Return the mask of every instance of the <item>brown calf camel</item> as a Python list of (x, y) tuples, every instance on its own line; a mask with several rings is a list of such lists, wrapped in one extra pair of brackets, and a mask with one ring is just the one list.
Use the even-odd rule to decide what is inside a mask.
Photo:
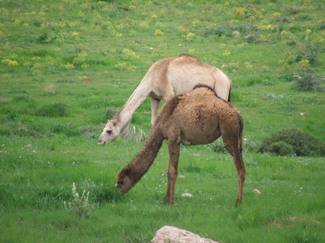
[(231, 104), (219, 98), (215, 92), (209, 86), (196, 86), (194, 90), (186, 94), (177, 96), (166, 103), (157, 119), (156, 123), (152, 129), (144, 147), (140, 153), (125, 167), (119, 172), (116, 184), (115, 186), (124, 193), (131, 189), (141, 178), (147, 171), (153, 162), (165, 138), (168, 142), (169, 159), (167, 191), (164, 201), (170, 204), (174, 204), (174, 190), (176, 179), (178, 172), (178, 164), (180, 153), (180, 144), (188, 145), (203, 144), (207, 144), (212, 142), (221, 136), (225, 147), (233, 157), (237, 169), (239, 186), (236, 207), (242, 203), (242, 197), (246, 172), (242, 156), (242, 143), (243, 121), (241, 116)]

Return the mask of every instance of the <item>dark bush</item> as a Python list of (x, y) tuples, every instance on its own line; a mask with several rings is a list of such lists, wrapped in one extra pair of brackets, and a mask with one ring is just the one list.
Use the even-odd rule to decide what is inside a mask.
[(245, 41), (248, 43), (253, 43), (257, 41), (257, 37), (255, 35), (251, 34), (245, 36)]
[(314, 137), (297, 129), (289, 129), (287, 130), (283, 130), (278, 132), (274, 134), (269, 138), (265, 139), (262, 143), (258, 151), (262, 153), (268, 152), (280, 155), (288, 155), (293, 154), (299, 156), (325, 156), (325, 142)]
[(273, 153), (280, 155), (294, 155), (294, 151), (293, 146), (283, 141), (278, 141), (280, 142), (275, 142), (270, 145), (270, 152)]
[(56, 38), (56, 37), (46, 32), (44, 33), (42, 33), (37, 39), (38, 42), (44, 44), (48, 43), (52, 43)]
[(254, 26), (250, 25), (246, 25), (241, 24), (237, 25), (234, 25), (230, 27), (233, 31), (239, 31), (239, 32), (244, 34), (248, 34), (252, 33), (252, 32), (257, 30)]
[(211, 29), (207, 30), (205, 34), (208, 36), (214, 35), (220, 37), (226, 34), (227, 30), (227, 27), (221, 26), (222, 27), (218, 27), (214, 29)]
[(294, 80), (296, 81), (297, 89), (301, 91), (323, 91), (324, 86), (323, 88), (322, 84), (321, 77), (318, 75), (310, 73), (307, 73), (299, 75), (294, 75)]
[(315, 64), (317, 63), (318, 55), (319, 52), (314, 48), (308, 46), (304, 49), (299, 51), (296, 55), (296, 62), (300, 62), (302, 60), (308, 60), (311, 65)]

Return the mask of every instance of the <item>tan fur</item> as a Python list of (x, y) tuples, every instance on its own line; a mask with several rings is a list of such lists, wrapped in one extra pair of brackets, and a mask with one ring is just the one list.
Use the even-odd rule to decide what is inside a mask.
[(242, 203), (242, 197), (246, 172), (242, 157), (242, 138), (243, 124), (242, 117), (231, 104), (219, 98), (213, 90), (206, 86), (201, 86), (186, 94), (181, 95), (174, 98), (167, 102), (157, 120), (142, 151), (119, 173), (116, 186), (122, 192), (126, 192), (136, 184), (147, 171), (155, 159), (164, 139), (167, 139), (169, 155), (168, 180), (167, 190), (165, 200), (170, 204), (174, 204), (174, 190), (177, 174), (178, 164), (180, 153), (180, 144), (207, 144), (212, 142), (222, 135), (225, 147), (233, 157), (237, 171), (239, 188), (236, 203), (236, 207)]
[(226, 100), (230, 100), (231, 84), (231, 80), (220, 70), (210, 65), (203, 63), (193, 56), (183, 54), (177, 57), (163, 59), (153, 64), (149, 69), (147, 73), (121, 110), (112, 118), (114, 119), (108, 121), (99, 138), (98, 143), (103, 144), (113, 141), (118, 136), (126, 130), (134, 112), (143, 102), (149, 95), (151, 98), (151, 124), (154, 124), (158, 114), (160, 100), (167, 101), (176, 96), (191, 91), (196, 84), (204, 84), (214, 89), (219, 96)]

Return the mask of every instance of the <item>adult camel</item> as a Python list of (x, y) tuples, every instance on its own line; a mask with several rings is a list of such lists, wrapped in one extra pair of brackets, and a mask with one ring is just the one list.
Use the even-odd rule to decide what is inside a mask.
[(108, 120), (98, 140), (98, 144), (104, 144), (114, 141), (118, 136), (126, 131), (131, 120), (134, 112), (144, 101), (149, 95), (151, 98), (151, 126), (155, 123), (156, 118), (158, 114), (160, 100), (168, 101), (175, 96), (185, 93), (193, 89), (194, 86), (198, 84), (203, 84), (208, 86), (215, 90), (218, 96), (226, 100), (230, 101), (231, 89), (232, 82), (222, 71), (210, 65), (204, 63), (192, 56), (186, 54), (182, 54), (176, 57), (168, 58), (158, 61), (151, 66), (146, 74), (120, 111), (110, 120)]

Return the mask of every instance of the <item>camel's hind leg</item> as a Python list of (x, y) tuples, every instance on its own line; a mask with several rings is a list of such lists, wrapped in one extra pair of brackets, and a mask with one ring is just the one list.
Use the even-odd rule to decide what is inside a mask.
[(168, 140), (168, 149), (170, 158), (169, 162), (168, 173), (168, 180), (166, 196), (165, 196), (164, 200), (166, 203), (173, 204), (174, 202), (174, 190), (177, 176), (178, 172), (178, 164), (180, 153), (180, 143), (175, 140), (170, 140), (172, 139)]
[(239, 129), (227, 129), (229, 130), (223, 132), (222, 136), (224, 143), (225, 147), (233, 157), (237, 171), (238, 177), (238, 193), (236, 202), (235, 207), (239, 206), (242, 202), (243, 194), (244, 184), (246, 173), (246, 172), (242, 156), (242, 134), (243, 126), (241, 118), (240, 121)]

